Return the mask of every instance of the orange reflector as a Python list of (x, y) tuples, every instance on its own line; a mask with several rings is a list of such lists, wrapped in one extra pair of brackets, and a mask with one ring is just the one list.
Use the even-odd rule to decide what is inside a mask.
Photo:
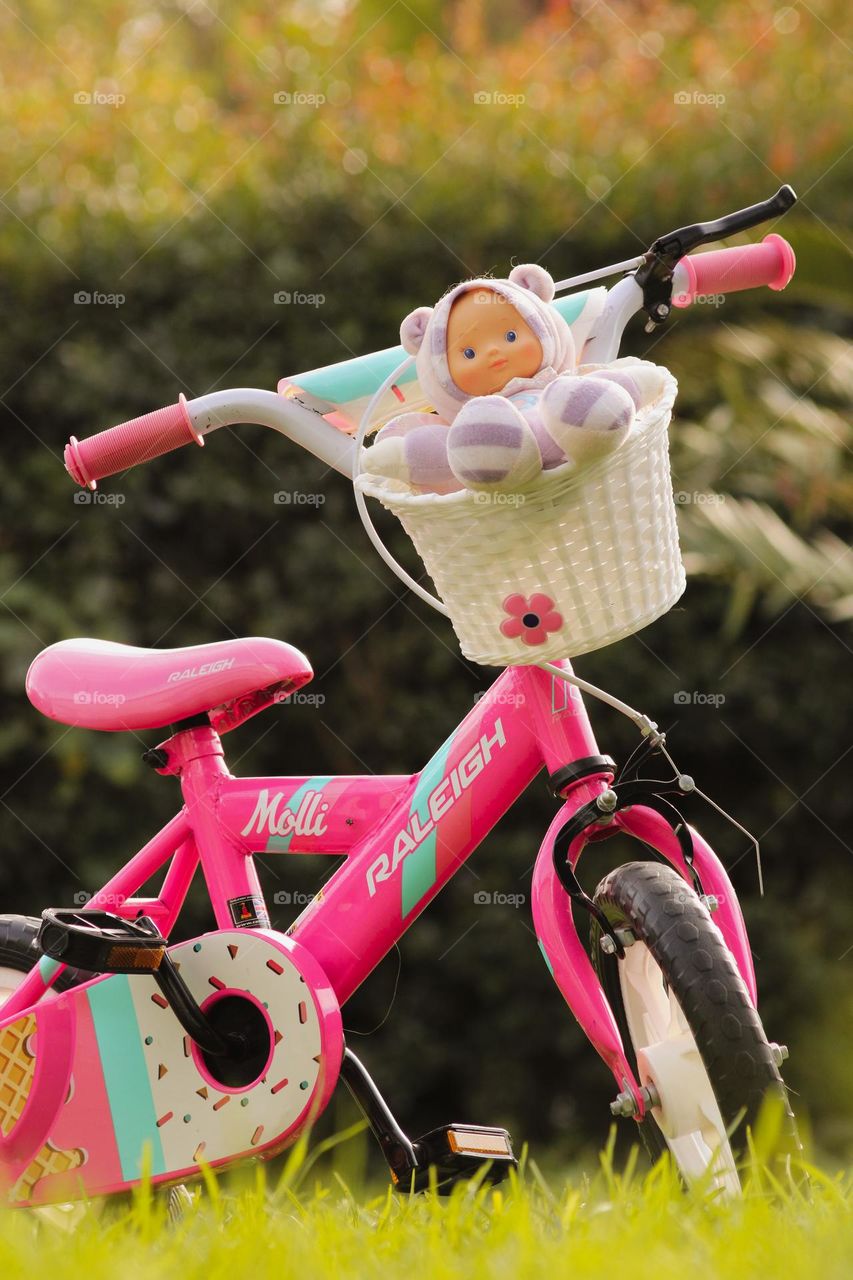
[(448, 1141), (450, 1148), (453, 1152), (465, 1155), (511, 1156), (512, 1152), (506, 1135), (498, 1133), (479, 1132), (475, 1130), (467, 1130), (458, 1128), (448, 1130)]
[(116, 945), (110, 949), (107, 959), (107, 968), (125, 970), (130, 968), (135, 969), (152, 971), (159, 969), (166, 947), (152, 948), (139, 948), (131, 945), (127, 946)]

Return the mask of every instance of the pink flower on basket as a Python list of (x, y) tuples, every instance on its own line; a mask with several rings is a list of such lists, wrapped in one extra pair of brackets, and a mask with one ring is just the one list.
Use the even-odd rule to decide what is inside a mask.
[(527, 598), (520, 594), (509, 595), (503, 602), (503, 608), (510, 616), (501, 622), (500, 631), (506, 637), (511, 639), (520, 638), (524, 644), (533, 646), (545, 643), (548, 633), (558, 631), (563, 625), (563, 616), (554, 609), (554, 600), (545, 594), (537, 593)]

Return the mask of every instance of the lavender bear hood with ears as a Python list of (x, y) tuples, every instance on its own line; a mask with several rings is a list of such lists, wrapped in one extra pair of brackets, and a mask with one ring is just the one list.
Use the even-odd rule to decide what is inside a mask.
[(400, 331), (402, 346), (411, 355), (415, 355), (419, 382), (435, 408), (447, 422), (452, 422), (462, 405), (471, 398), (458, 387), (451, 377), (447, 359), (447, 327), (452, 303), (462, 294), (474, 289), (489, 289), (499, 294), (512, 304), (530, 327), (542, 346), (543, 360), (539, 373), (550, 373), (551, 377), (561, 373), (574, 371), (575, 363), (574, 341), (568, 324), (550, 303), (554, 295), (554, 283), (548, 272), (534, 263), (515, 267), (507, 279), (477, 278), (460, 283), (447, 292), (433, 308), (420, 307), (403, 320)]

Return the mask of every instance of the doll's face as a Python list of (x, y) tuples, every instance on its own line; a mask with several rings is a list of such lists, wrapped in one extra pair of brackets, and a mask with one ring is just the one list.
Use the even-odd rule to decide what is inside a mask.
[(532, 378), (542, 365), (543, 355), (540, 343), (517, 309), (495, 290), (481, 288), (467, 291), (458, 297), (451, 307), (447, 330), (447, 358), (451, 378), (466, 395), (477, 396), (499, 393), (514, 377)]

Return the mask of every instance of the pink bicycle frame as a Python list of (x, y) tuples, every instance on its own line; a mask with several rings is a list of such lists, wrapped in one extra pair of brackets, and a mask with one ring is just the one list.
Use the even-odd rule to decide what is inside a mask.
[[(470, 855), (543, 766), (551, 775), (566, 764), (600, 754), (579, 689), (534, 665), (505, 670), (418, 774), (407, 775), (238, 778), (228, 772), (219, 735), (207, 726), (182, 730), (162, 745), (169, 760), (158, 772), (180, 776), (185, 807), (87, 904), (130, 918), (150, 916), (166, 938), (170, 934), (200, 862), (219, 928), (267, 926), (268, 918), (253, 856), (257, 853), (345, 855), (345, 860), (286, 931), (314, 954), (342, 1005)], [(546, 963), (578, 1022), (622, 1088), (632, 1090), (641, 1116), (644, 1105), (613, 1014), (572, 918), (571, 902), (553, 867), (553, 845), (563, 824), (611, 783), (613, 774), (604, 767), (569, 784), (539, 851), (533, 876), (532, 907), (535, 929)], [(755, 1003), (755, 979), (744, 921), (727, 873), (708, 844), (693, 830), (696, 869), (705, 891), (720, 900), (715, 920)], [(671, 827), (654, 809), (636, 804), (574, 840), (568, 854), (574, 868), (588, 839), (623, 831), (659, 852), (689, 881), (690, 875)], [(0, 1009), (0, 1022), (30, 1006), (52, 985), (63, 966), (44, 957)], [(136, 898), (139, 887), (169, 862), (158, 897)], [(557, 665), (572, 673), (568, 660)]]

